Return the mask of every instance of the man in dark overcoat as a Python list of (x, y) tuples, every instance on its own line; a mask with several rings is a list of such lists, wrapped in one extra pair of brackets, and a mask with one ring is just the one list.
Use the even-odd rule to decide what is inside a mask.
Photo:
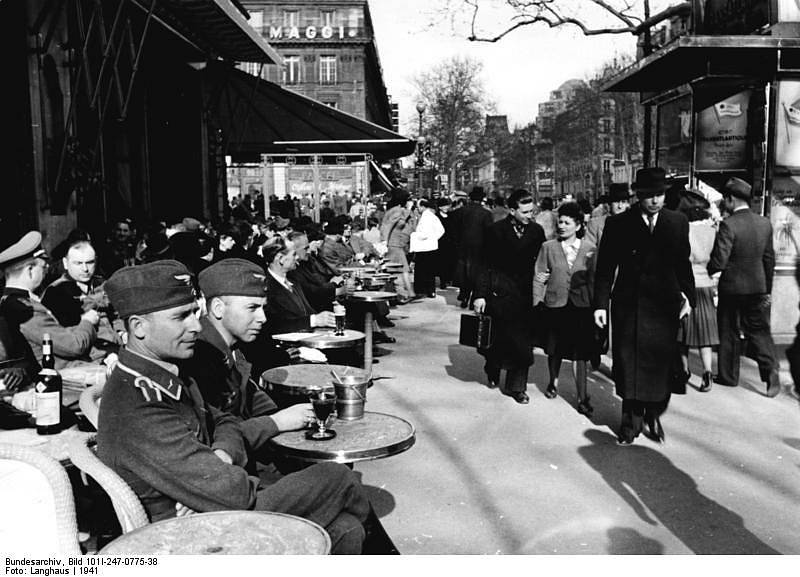
[(491, 212), (482, 205), (484, 197), (484, 189), (476, 185), (469, 194), (469, 203), (453, 212), (457, 255), (455, 275), (454, 281), (459, 288), (458, 298), (461, 308), (468, 308), (471, 301), (476, 297), (473, 293), (476, 282), (484, 264), (485, 250), (485, 238), (488, 230), (493, 224)]
[(665, 438), (659, 416), (666, 410), (670, 397), (673, 372), (673, 361), (678, 353), (677, 337), (680, 320), (694, 306), (695, 290), (690, 261), (689, 226), (687, 218), (681, 213), (663, 208), (666, 186), (664, 169), (656, 168), (639, 169), (633, 186), (639, 202), (624, 213), (608, 217), (600, 244), (595, 280), (594, 314), (596, 324), (603, 329), (608, 323), (607, 312), (610, 300), (612, 340), (613, 376), (617, 393), (623, 400), (619, 444), (630, 444), (647, 423), (652, 437), (660, 442)]
[(739, 359), (742, 347), (740, 332), (748, 339), (749, 351), (758, 364), (761, 380), (766, 383), (766, 393), (772, 398), (780, 392), (778, 365), (774, 344), (771, 334), (770, 318), (771, 296), (775, 259), (772, 238), (772, 227), (768, 218), (755, 214), (750, 209), (751, 185), (736, 177), (727, 180), (722, 190), (723, 200), (730, 215), (721, 222), (707, 268), (710, 275), (721, 272), (718, 287), (718, 305), (717, 314), (720, 343), (718, 357), (718, 384), (737, 387), (739, 376)]
[(486, 360), (485, 368), (490, 388), (498, 387), (501, 369), (507, 370), (503, 392), (522, 405), (530, 402), (527, 393), (527, 379), (529, 368), (533, 363), (531, 319), (534, 270), (536, 258), (545, 238), (543, 228), (532, 221), (534, 208), (533, 199), (527, 191), (521, 189), (513, 192), (508, 199), (509, 216), (489, 227), (486, 242), (485, 265), (479, 277), (475, 292), (474, 310), (491, 316), (495, 335), (492, 347), (480, 351)]
[(267, 487), (245, 470), (246, 448), (239, 419), (206, 404), (194, 380), (181, 368), (181, 363), (192, 356), (201, 327), (189, 270), (177, 261), (167, 260), (118, 270), (106, 283), (107, 293), (116, 311), (125, 321), (129, 337), (104, 388), (98, 426), (98, 457), (121, 477), (139, 497), (152, 523), (190, 510), (200, 512), (232, 510), (274, 511), (300, 516), (324, 526), (331, 537), (334, 553), (360, 554), (365, 533), (364, 524), (371, 508), (359, 480), (344, 465), (321, 463), (289, 475)]

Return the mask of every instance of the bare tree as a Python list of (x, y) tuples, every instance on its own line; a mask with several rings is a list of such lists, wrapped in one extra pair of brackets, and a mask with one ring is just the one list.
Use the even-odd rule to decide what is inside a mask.
[(433, 155), (435, 164), (450, 175), (450, 182), (455, 184), (456, 172), (459, 164), (476, 150), (482, 133), (485, 115), (493, 109), (495, 105), (489, 100), (480, 76), (482, 65), (478, 61), (468, 58), (454, 57), (444, 61), (430, 70), (417, 76), (414, 81), (420, 101), (426, 104), (425, 122), (422, 135), (432, 139), (434, 146)]
[[(613, 34), (641, 34), (656, 24), (691, 9), (690, 1), (669, 7), (655, 15), (650, 14), (651, 4), (665, 4), (657, 0), (507, 0), (503, 3), (491, 2), (484, 0), (460, 0), (461, 10), (465, 7), (470, 11), (470, 29), (469, 40), (481, 42), (497, 42), (513, 31), (524, 27), (540, 24), (551, 28), (570, 26), (577, 28), (586, 36)], [(457, 8), (452, 0), (448, 5), (449, 11)]]

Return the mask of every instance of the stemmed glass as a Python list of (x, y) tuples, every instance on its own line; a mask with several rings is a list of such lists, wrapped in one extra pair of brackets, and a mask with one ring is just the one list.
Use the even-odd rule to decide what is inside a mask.
[(310, 430), (306, 432), (306, 438), (313, 440), (328, 440), (336, 437), (336, 431), (326, 428), (328, 420), (335, 406), (336, 396), (333, 388), (311, 387), (308, 391), (309, 396), (315, 415), (317, 426), (317, 430)]

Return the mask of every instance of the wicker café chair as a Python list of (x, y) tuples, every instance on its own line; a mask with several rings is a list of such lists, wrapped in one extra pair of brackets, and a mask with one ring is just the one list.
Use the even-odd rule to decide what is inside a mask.
[(55, 509), (54, 521), (56, 525), (56, 530), (58, 545), (58, 554), (65, 556), (78, 556), (82, 554), (78, 539), (78, 531), (75, 506), (72, 488), (66, 470), (54, 459), (36, 449), (14, 444), (0, 443), (0, 459), (20, 461), (32, 466), (42, 473), (53, 490), (53, 502)]
[(109, 495), (123, 533), (127, 533), (149, 523), (146, 513), (137, 496), (119, 475), (99, 460), (91, 446), (94, 442), (94, 437), (77, 437), (70, 440), (69, 449), (70, 461), (83, 472), (93, 478), (102, 488)]

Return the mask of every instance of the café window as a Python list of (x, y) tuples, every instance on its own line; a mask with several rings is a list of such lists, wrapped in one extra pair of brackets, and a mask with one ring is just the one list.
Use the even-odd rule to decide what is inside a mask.
[(283, 84), (296, 84), (300, 82), (300, 69), (301, 65), (299, 56), (295, 55), (288, 55), (284, 57), (283, 78)]
[(285, 27), (299, 27), (300, 18), (299, 17), (299, 10), (283, 10), (283, 23)]
[(321, 10), (321, 27), (330, 27), (332, 28), (336, 26), (336, 10)]
[(336, 56), (327, 55), (327, 56), (320, 56), (319, 79), (320, 84), (328, 84), (326, 85), (336, 84), (337, 80), (337, 60)]

